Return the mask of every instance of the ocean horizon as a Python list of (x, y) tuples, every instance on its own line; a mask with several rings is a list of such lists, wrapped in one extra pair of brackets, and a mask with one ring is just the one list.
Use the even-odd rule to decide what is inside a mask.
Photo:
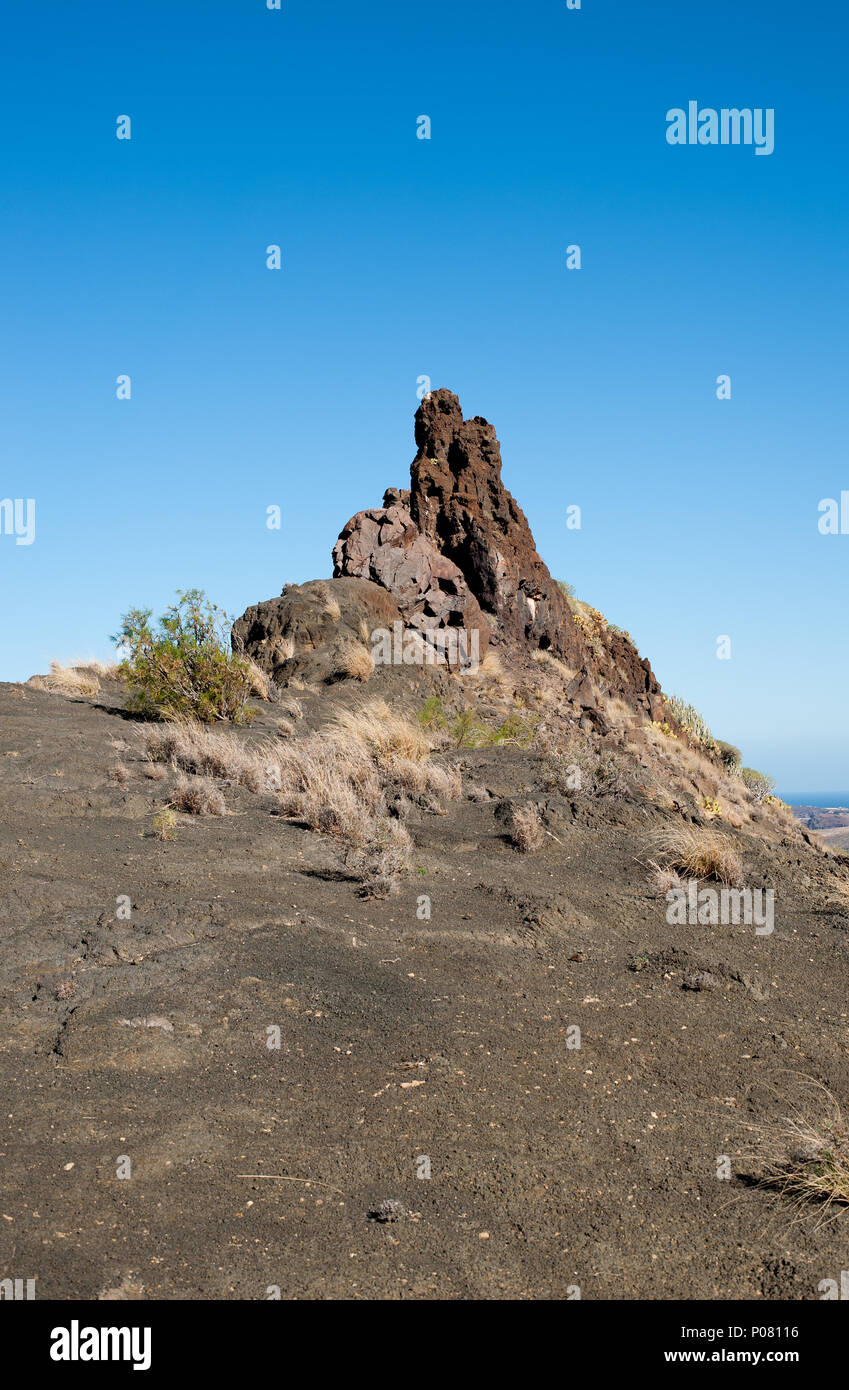
[(841, 792), (823, 793), (787, 793), (782, 791), (778, 793), (782, 800), (792, 806), (812, 806), (826, 808), (849, 808), (849, 791), (845, 790)]

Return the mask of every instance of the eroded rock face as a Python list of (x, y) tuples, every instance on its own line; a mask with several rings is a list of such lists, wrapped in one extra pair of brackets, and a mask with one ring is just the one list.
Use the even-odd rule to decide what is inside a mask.
[(500, 447), (493, 426), (479, 416), (464, 421), (458, 397), (443, 388), (423, 399), (415, 418), (415, 435), (418, 451), (411, 468), (410, 515), (421, 533), (459, 567), (484, 612), (493, 616), (503, 631), (535, 647), (548, 649), (570, 660), (579, 659), (581, 644), (566, 599), (539, 556), (525, 515), (502, 483)]
[(460, 569), (421, 534), (401, 500), (409, 495), (390, 488), (383, 499), (390, 505), (356, 514), (343, 529), (333, 550), (334, 577), (345, 576), (371, 580), (389, 591), (397, 603), (406, 626), (417, 630), (427, 642), (441, 629), (462, 628), (468, 634), (476, 633), (478, 659), (483, 658), (489, 639), (489, 626)]

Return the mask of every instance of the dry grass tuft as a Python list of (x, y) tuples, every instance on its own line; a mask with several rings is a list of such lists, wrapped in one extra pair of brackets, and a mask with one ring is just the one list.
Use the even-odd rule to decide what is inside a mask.
[(171, 802), (172, 809), (195, 815), (204, 815), (223, 816), (226, 811), (224, 799), (219, 790), (207, 778), (194, 777), (190, 779), (180, 778), (175, 787)]
[(816, 1082), (811, 1082), (821, 1114), (817, 1119), (800, 1110), (784, 1118), (773, 1128), (764, 1130), (765, 1152), (761, 1154), (767, 1171), (759, 1182), (792, 1201), (800, 1215), (816, 1209), (822, 1219), (838, 1214), (839, 1209), (849, 1206), (849, 1132), (836, 1099), (826, 1087)]
[(686, 890), (687, 884), (674, 869), (658, 865), (655, 861), (651, 860), (648, 865), (652, 871), (650, 878), (650, 882), (657, 895), (665, 898), (666, 894), (671, 891)]
[(669, 867), (695, 879), (713, 879), (733, 887), (742, 885), (743, 874), (742, 855), (729, 838), (712, 830), (697, 827), (681, 826), (668, 829), (657, 836), (656, 846), (668, 859)]
[(345, 677), (365, 682), (370, 678), (374, 670), (374, 663), (371, 653), (362, 642), (348, 641), (341, 646), (339, 653), (337, 665), (337, 672)]
[(504, 669), (500, 655), (495, 651), (488, 649), (485, 654), (479, 668), (481, 674), (486, 678), (498, 680), (504, 676)]
[(266, 702), (271, 701), (271, 681), (267, 675), (252, 658), (242, 654), (241, 658), (247, 669), (250, 680), (249, 692)]
[(516, 848), (525, 853), (536, 851), (542, 847), (545, 837), (538, 810), (531, 803), (524, 806), (516, 808), (512, 811), (510, 822), (511, 839)]
[(358, 741), (365, 745), (379, 765), (384, 765), (399, 757), (415, 762), (429, 758), (432, 746), (429, 738), (420, 724), (391, 708), (382, 698), (337, 713), (327, 730), (330, 737), (341, 743), (351, 740)]
[(120, 785), (124, 785), (129, 779), (129, 770), (124, 764), (118, 763), (108, 771), (109, 778)]
[(234, 732), (211, 728), (191, 720), (176, 720), (165, 724), (148, 726), (141, 731), (146, 757), (153, 762), (168, 762), (182, 771), (229, 780), (254, 792), (276, 789), (275, 776), (278, 750), (271, 751), (264, 745), (247, 743)]
[(336, 598), (332, 595), (326, 582), (323, 581), (316, 585), (314, 592), (323, 602), (323, 612), (334, 621), (339, 621), (341, 614), (340, 606)]
[(362, 897), (381, 899), (388, 897), (394, 890), (398, 879), (409, 865), (412, 843), (408, 833), (398, 821), (386, 822), (386, 833), (366, 846), (362, 847), (349, 847), (345, 856), (346, 867), (360, 880)]
[(77, 696), (92, 697), (100, 693), (100, 680), (97, 673), (92, 666), (78, 668), (73, 666), (63, 667), (58, 661), (52, 661), (50, 674), (44, 676), (38, 675), (31, 677), (27, 683), (31, 688), (70, 697)]

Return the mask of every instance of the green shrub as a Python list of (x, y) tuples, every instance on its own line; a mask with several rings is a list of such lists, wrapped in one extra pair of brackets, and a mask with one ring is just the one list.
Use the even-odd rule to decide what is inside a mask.
[(133, 609), (123, 617), (121, 631), (112, 639), (124, 648), (125, 657), (119, 668), (127, 684), (129, 708), (150, 718), (192, 718), (208, 724), (222, 719), (236, 723), (250, 722), (254, 712), (245, 707), (253, 686), (250, 664), (229, 649), (229, 619), (198, 590), (177, 591), (177, 600), (159, 620), (158, 629), (151, 625), (151, 610)]

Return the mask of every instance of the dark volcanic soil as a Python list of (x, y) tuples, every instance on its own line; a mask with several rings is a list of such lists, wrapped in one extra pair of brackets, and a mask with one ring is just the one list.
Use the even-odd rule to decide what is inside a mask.
[[(363, 901), (329, 841), (280, 819), (266, 798), (226, 786), (226, 818), (180, 816), (176, 840), (161, 844), (150, 827), (173, 782), (151, 780), (120, 707), (0, 685), (2, 1020), (3, 1119), (0, 1214), (0, 1276), (36, 1278), (39, 1298), (263, 1298), (276, 1285), (284, 1298), (562, 1298), (576, 1285), (585, 1299), (810, 1299), (848, 1263), (845, 1219), (818, 1226), (750, 1182), (761, 1129), (787, 1114), (805, 1076), (849, 1097), (848, 916), (831, 898), (833, 870), (815, 851), (743, 840), (747, 881), (776, 888), (776, 932), (764, 938), (745, 926), (671, 927), (648, 882), (649, 836), (664, 814), (636, 801), (594, 802), (573, 815), (568, 803), (552, 801), (545, 848), (522, 856), (505, 841), (501, 799), (540, 799), (535, 755), (504, 748), (454, 755), (489, 799), (450, 803), (444, 816), (413, 814), (416, 869), (386, 902)], [(733, 1180), (717, 1180), (720, 1155), (732, 1156)], [(431, 920), (416, 917), (419, 895), (431, 897)], [(130, 921), (116, 917), (123, 894), (132, 902)], [(687, 987), (701, 971), (713, 977), (708, 988)], [(130, 774), (122, 785), (108, 774), (120, 762)], [(370, 1217), (388, 1200), (392, 1221)], [(279, 1050), (266, 1046), (272, 1028), (280, 1028)], [(578, 1024), (582, 1048), (567, 1046)], [(132, 1176), (116, 1176), (125, 1155)]]

